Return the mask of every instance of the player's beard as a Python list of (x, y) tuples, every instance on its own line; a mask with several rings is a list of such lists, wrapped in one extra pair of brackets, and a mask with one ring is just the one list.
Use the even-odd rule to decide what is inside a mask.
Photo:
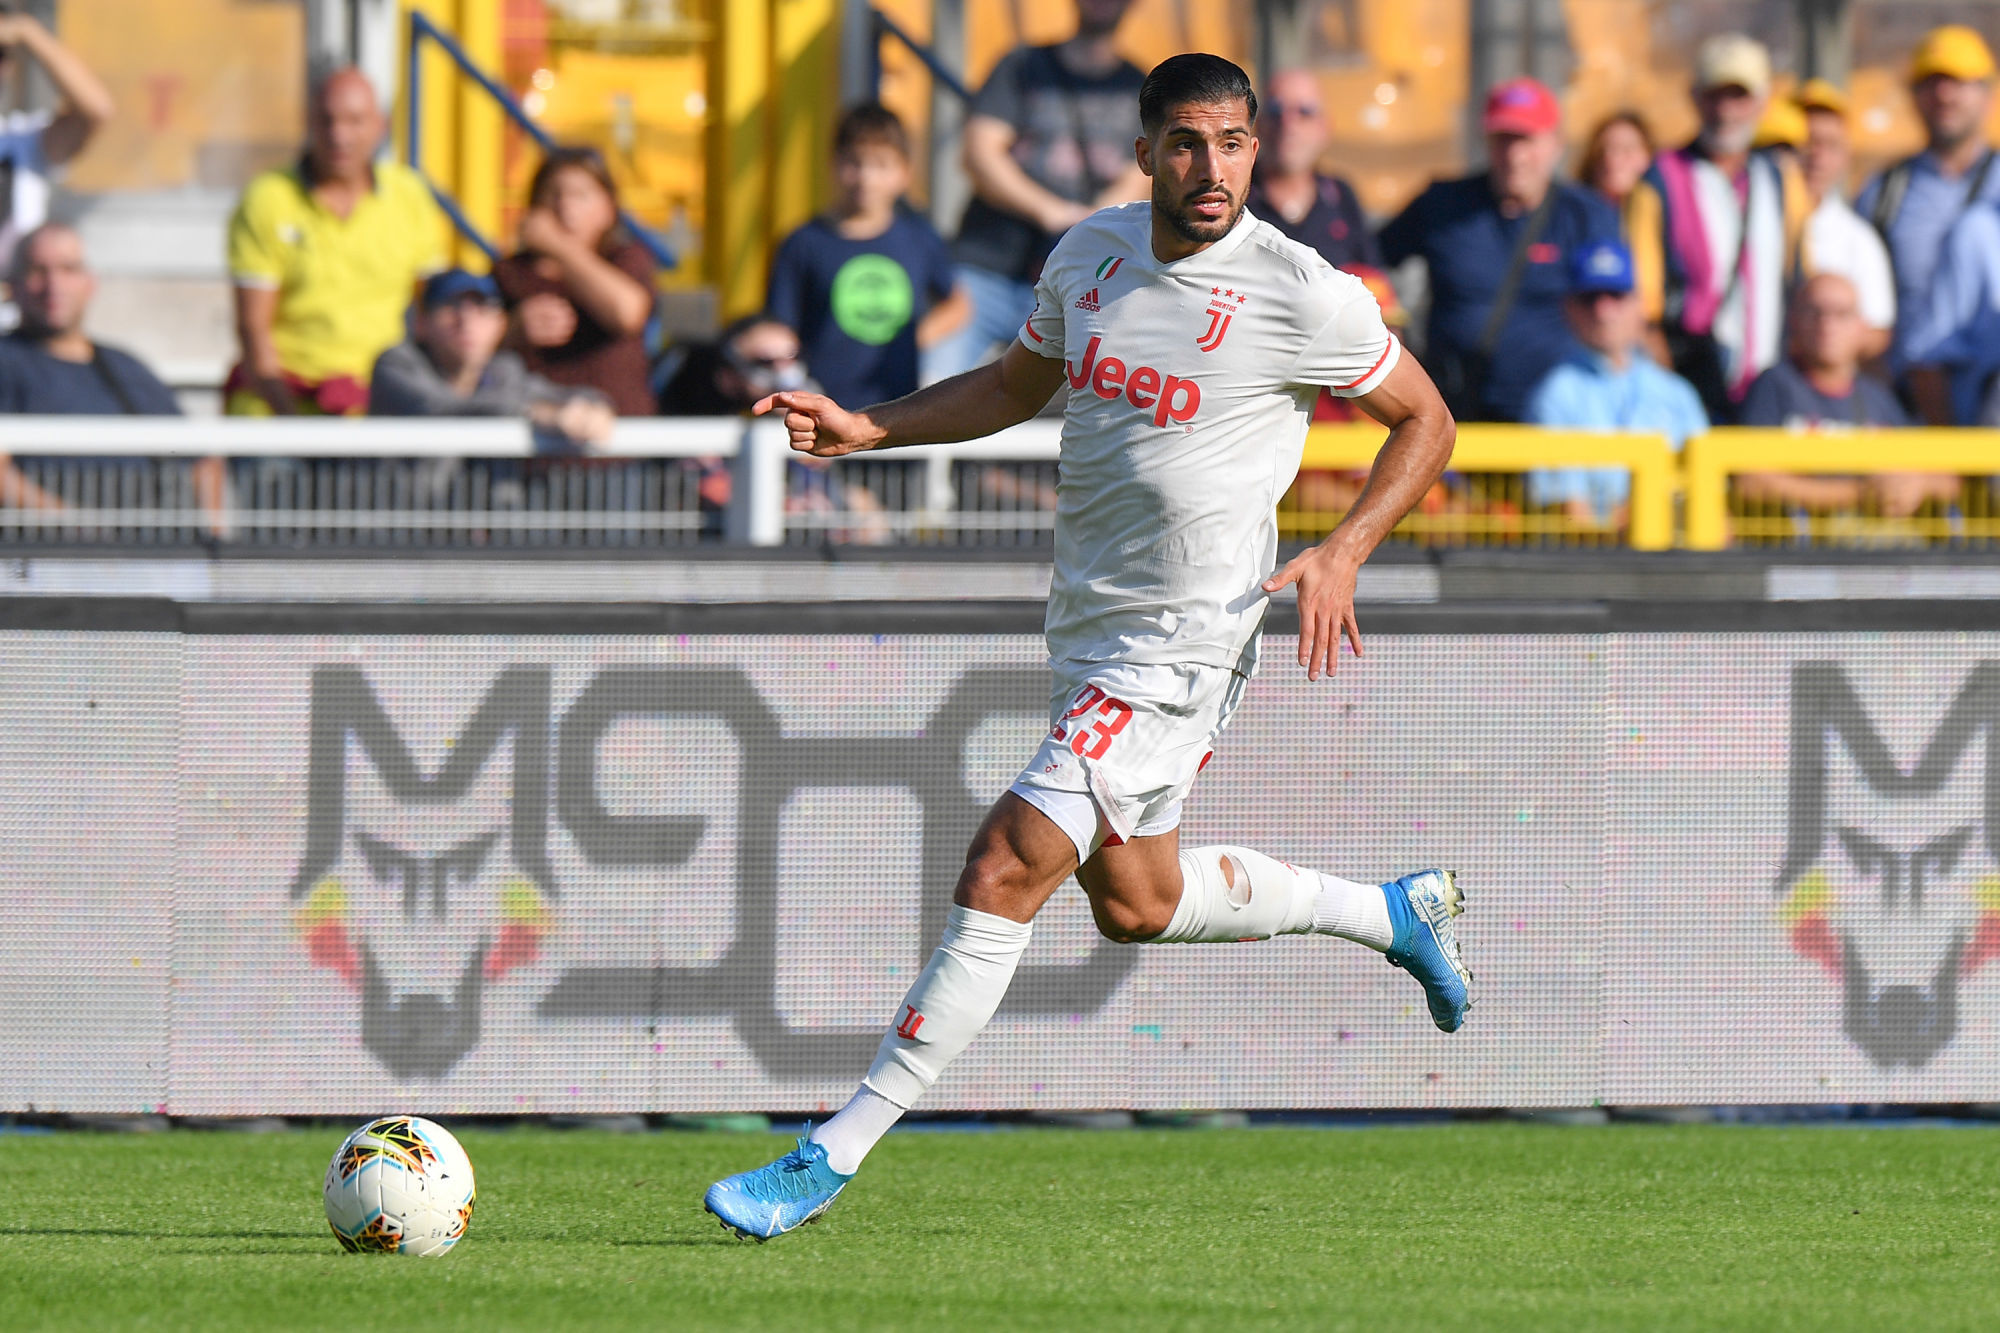
[[(1191, 243), (1208, 244), (1220, 240), (1232, 230), (1240, 218), (1244, 205), (1243, 199), (1233, 195), (1224, 187), (1215, 184), (1178, 199), (1169, 194), (1170, 186), (1155, 177), (1153, 188), (1153, 205), (1156, 213), (1163, 217), (1177, 234)], [(1228, 210), (1224, 218), (1212, 222), (1193, 216), (1190, 207), (1191, 200), (1197, 196), (1221, 193), (1228, 202)]]

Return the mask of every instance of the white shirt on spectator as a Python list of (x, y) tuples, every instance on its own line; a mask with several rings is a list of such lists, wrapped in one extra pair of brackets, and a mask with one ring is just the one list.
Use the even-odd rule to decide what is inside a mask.
[(1877, 329), (1893, 329), (1896, 317), (1895, 278), (1887, 250), (1878, 232), (1843, 199), (1829, 191), (1807, 221), (1805, 254), (1812, 273), (1845, 276), (1856, 288), (1859, 312), (1866, 326)]
[(0, 272), (6, 272), (17, 241), (47, 220), (50, 191), (48, 168), (42, 145), (42, 136), (55, 117), (53, 111), (15, 111), (0, 114), (0, 161), (12, 162), (12, 191), (8, 219), (0, 229)]

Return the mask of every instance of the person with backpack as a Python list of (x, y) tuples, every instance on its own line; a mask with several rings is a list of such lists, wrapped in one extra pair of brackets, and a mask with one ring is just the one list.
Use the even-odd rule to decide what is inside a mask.
[(1697, 54), (1694, 97), (1702, 128), (1692, 144), (1660, 154), (1628, 201), (1627, 218), (1639, 293), (1652, 329), (1655, 355), (1696, 387), (1711, 421), (1729, 423), (1752, 381), (1781, 357), (1787, 279), (1794, 269), (1811, 202), (1796, 162), (1752, 148), (1772, 84), (1769, 54), (1761, 44), (1742, 34), (1722, 34), (1704, 41)]
[(1530, 390), (1571, 348), (1564, 312), (1570, 257), (1588, 243), (1618, 237), (1619, 220), (1610, 203), (1595, 191), (1556, 176), (1564, 149), (1560, 103), (1545, 85), (1525, 76), (1499, 84), (1488, 95), (1483, 114), (1489, 169), (1463, 178), (1433, 182), (1384, 228), (1379, 236), (1383, 261), (1392, 268), (1415, 256), (1424, 260), (1431, 289), (1423, 361), (1458, 420), (1519, 422)]
[(1898, 322), (1890, 351), (1890, 365), (1902, 378), (1919, 416), (1935, 425), (1956, 420), (1950, 375), (1929, 358), (1948, 331), (1952, 309), (1966, 304), (1954, 293), (1937, 291), (1940, 262), (1957, 247), (1953, 233), (1974, 206), (2000, 203), (2000, 179), (1985, 129), (1996, 68), (1992, 53), (1977, 30), (1950, 24), (1927, 33), (1913, 54), (1909, 77), (1912, 98), (1927, 133), (1926, 150), (1894, 164), (1869, 183), (1857, 201), (1857, 211), (1881, 232), (1889, 250), (1897, 285)]

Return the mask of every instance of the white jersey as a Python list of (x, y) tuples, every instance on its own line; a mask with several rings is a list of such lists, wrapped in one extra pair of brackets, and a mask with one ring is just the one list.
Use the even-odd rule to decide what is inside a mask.
[(1226, 237), (1189, 258), (1162, 264), (1152, 252), (1152, 205), (1143, 201), (1104, 209), (1068, 230), (1046, 263), (1021, 340), (1035, 354), (1066, 362), (1070, 389), (1061, 442), (1053, 582), (1045, 629), (1052, 660), (1200, 664), (1252, 671), (1267, 598), (1260, 585), (1273, 571), (1277, 554), (1276, 503), (1295, 477), (1318, 388), (1351, 398), (1379, 387), (1401, 351), (1364, 284), (1245, 212)]

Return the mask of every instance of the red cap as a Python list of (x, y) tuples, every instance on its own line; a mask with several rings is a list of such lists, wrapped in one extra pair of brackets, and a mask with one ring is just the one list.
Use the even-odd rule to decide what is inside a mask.
[(1521, 77), (1506, 81), (1492, 88), (1486, 100), (1482, 127), (1486, 133), (1533, 134), (1559, 130), (1562, 120), (1562, 112), (1556, 97), (1544, 84), (1530, 77)]

